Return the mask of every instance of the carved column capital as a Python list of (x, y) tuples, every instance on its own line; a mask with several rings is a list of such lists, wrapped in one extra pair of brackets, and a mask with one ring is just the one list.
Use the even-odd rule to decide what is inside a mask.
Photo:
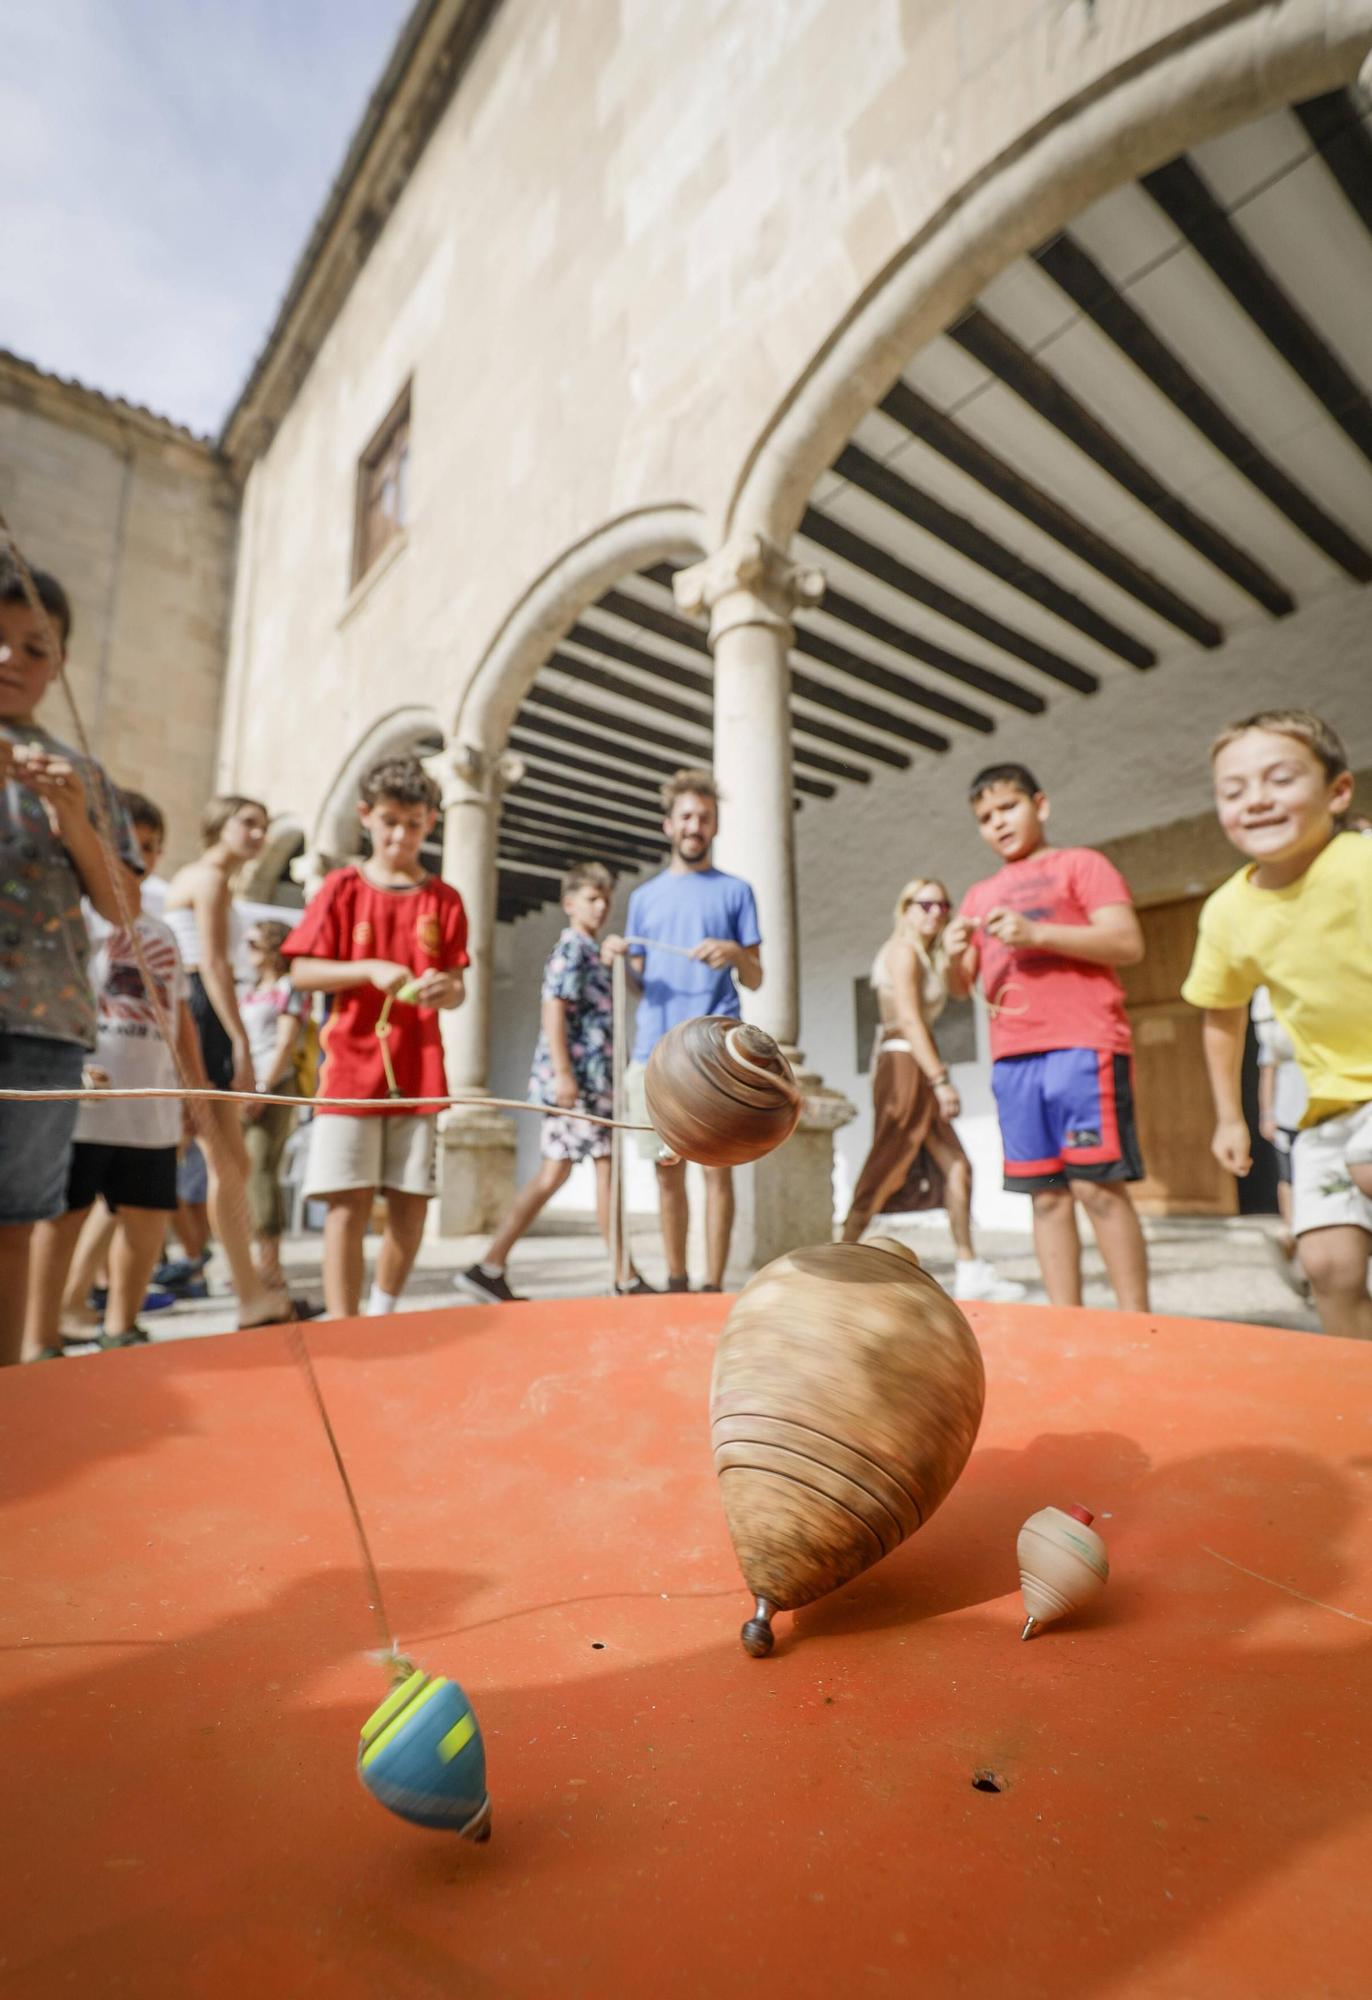
[(523, 779), (526, 769), (524, 761), (514, 753), (505, 751), (493, 756), (473, 745), (455, 739), (439, 751), (421, 760), (425, 770), (440, 785), (444, 811), (463, 804), (498, 805), (505, 792)]
[(737, 533), (709, 558), (676, 574), (672, 582), (678, 607), (688, 616), (710, 615), (711, 640), (742, 625), (764, 625), (789, 632), (794, 611), (801, 605), (818, 605), (826, 588), (822, 572), (813, 566), (795, 562), (768, 539), (755, 531)]
[(314, 897), (328, 874), (343, 865), (343, 858), (319, 846), (311, 846), (301, 855), (291, 860), (288, 870), (291, 879), (301, 886), (307, 903)]

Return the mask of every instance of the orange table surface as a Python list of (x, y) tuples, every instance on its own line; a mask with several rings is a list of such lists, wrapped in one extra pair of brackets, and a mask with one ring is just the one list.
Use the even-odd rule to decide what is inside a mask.
[[(1021, 1307), (971, 1307), (988, 1368), (986, 1419), (968, 1470), (932, 1523), (854, 1586), (778, 1625), (777, 1654), (754, 1663), (736, 1637), (748, 1609), (715, 1494), (706, 1411), (712, 1349), (728, 1300), (666, 1297), (462, 1309), (315, 1328), (308, 1336), (405, 1651), (468, 1688), (486, 1736), (495, 1835), (483, 1849), (397, 1822), (364, 1793), (353, 1770), (358, 1726), (385, 1689), (348, 1513), (304, 1375), (278, 1331), (173, 1343), (0, 1377), (0, 1652), (5, 1780), (0, 1829), (0, 1992), (184, 2000), (460, 1996), (981, 1995), (1364, 2000), (1372, 1985), (1372, 1347), (1210, 1322)], [(1092, 1506), (1113, 1558), (1112, 1582), (1091, 1612), (1021, 1643), (1014, 1537), (1044, 1503)]]

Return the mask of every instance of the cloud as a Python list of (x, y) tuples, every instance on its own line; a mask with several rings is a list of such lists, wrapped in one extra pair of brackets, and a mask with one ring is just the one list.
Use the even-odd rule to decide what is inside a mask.
[(299, 254), (410, 5), (410, 0), (83, 0), (45, 0), (10, 12), (0, 84), (0, 172), (6, 215), (0, 266), (0, 344), (55, 372), (147, 406), (201, 431), (217, 431), (265, 336)]

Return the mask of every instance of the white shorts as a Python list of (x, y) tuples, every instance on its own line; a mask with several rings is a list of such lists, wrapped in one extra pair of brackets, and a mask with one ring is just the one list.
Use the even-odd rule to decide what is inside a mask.
[(1372, 1162), (1372, 1101), (1298, 1131), (1292, 1151), (1292, 1230), (1296, 1236), (1320, 1228), (1352, 1224), (1372, 1233), (1372, 1200), (1356, 1187), (1349, 1172), (1350, 1162)]
[(377, 1115), (322, 1113), (312, 1119), (304, 1193), (307, 1199), (362, 1189), (391, 1189), (428, 1198), (436, 1194), (437, 1120), (433, 1115), (400, 1113)]

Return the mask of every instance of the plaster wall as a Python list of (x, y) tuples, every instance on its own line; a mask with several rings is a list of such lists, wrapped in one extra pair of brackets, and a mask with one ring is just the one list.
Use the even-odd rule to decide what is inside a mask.
[[(688, 501), (716, 531), (755, 441), (812, 359), (888, 265), (965, 187), (1106, 80), (1247, 7), (1178, 0), (797, 0), (571, 0), (557, 8), (505, 0), (249, 484), (221, 773), (310, 822), (333, 769), (395, 690), (452, 717), (481, 652), (509, 610), (560, 552), (613, 516), (647, 504)], [(407, 380), (413, 380), (411, 528), (377, 573), (350, 596), (356, 461)], [(280, 728), (281, 691), (299, 688), (309, 728)]]
[[(164, 809), (169, 825), (168, 866), (177, 865), (197, 851), (199, 816), (213, 784), (227, 636), (235, 525), (233, 492), (212, 449), (171, 426), (24, 367), (0, 361), (0, 504), (29, 560), (60, 578), (73, 604), (74, 626), (68, 669), (73, 692), (96, 752), (115, 780), (146, 792)], [(54, 732), (71, 740), (72, 721), (60, 691), (53, 691), (41, 712)]]

